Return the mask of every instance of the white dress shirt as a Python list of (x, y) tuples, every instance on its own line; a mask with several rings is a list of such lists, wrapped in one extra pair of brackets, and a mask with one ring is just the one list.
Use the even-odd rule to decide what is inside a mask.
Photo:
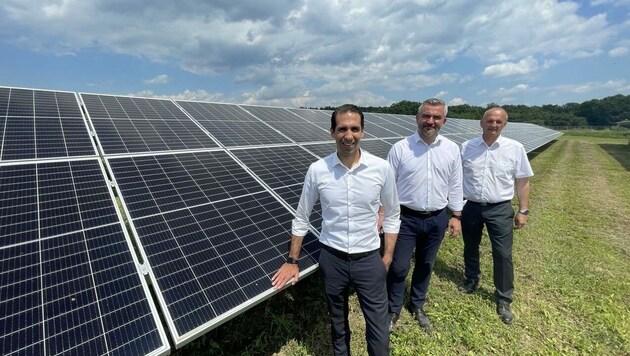
[(514, 178), (526, 178), (534, 175), (525, 150), (522, 144), (514, 140), (500, 136), (492, 146), (488, 147), (481, 136), (467, 141), (462, 144), (462, 160), (464, 176), (464, 197), (469, 200), (482, 203), (496, 203), (511, 200), (514, 196)]
[(414, 134), (400, 141), (393, 145), (388, 155), (388, 160), (394, 171), (399, 196), (400, 204), (417, 211), (434, 211), (442, 209), (447, 206), (453, 211), (461, 211), (463, 207), (462, 175), (461, 158), (458, 145), (440, 134), (428, 146), (416, 131)]
[(380, 238), (377, 230), (378, 210), (382, 204), (384, 208), (383, 230), (387, 233), (398, 233), (400, 225), (400, 208), (392, 169), (386, 161), (361, 150), (360, 160), (350, 169), (343, 165), (335, 152), (311, 164), (306, 175), (302, 193), (292, 226), (292, 234), (296, 236), (305, 236), (309, 227), (309, 217), (313, 207), (319, 198), (321, 203), (323, 220), (319, 240), (324, 244), (337, 250), (349, 253), (360, 253), (380, 249)]

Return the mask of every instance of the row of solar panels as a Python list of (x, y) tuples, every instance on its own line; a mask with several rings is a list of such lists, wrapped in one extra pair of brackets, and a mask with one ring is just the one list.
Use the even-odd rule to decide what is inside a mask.
[[(112, 354), (129, 355), (166, 354), (170, 351), (169, 338), (177, 348), (272, 295), (269, 279), (287, 255), (291, 221), (309, 163), (335, 150), (329, 134), (330, 112), (325, 111), (170, 100), (0, 87), (0, 311), (0, 355)], [(416, 129), (412, 115), (366, 114), (366, 135), (361, 147), (384, 158), (392, 144)], [(558, 137), (561, 133), (533, 125), (511, 123), (505, 133), (523, 142), (530, 151)], [(317, 206), (312, 218), (313, 233), (306, 236), (300, 264), (304, 275), (315, 270), (319, 249), (315, 235), (321, 225), (321, 209)], [(480, 133), (478, 121), (449, 119), (442, 133), (459, 143)], [(122, 217), (128, 216), (129, 234)], [(155, 289), (155, 303), (149, 288)]]

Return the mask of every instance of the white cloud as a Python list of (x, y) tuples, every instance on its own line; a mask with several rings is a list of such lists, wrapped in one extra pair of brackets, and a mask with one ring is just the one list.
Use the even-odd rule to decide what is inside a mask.
[(630, 6), (630, 0), (590, 0), (590, 5), (594, 7), (597, 6), (607, 5), (618, 6)]
[(169, 78), (168, 75), (162, 74), (150, 79), (143, 81), (147, 84), (158, 85), (162, 84), (166, 84), (169, 82)]
[(535, 72), (538, 68), (538, 63), (534, 58), (530, 56), (520, 61), (515, 63), (511, 62), (507, 62), (498, 64), (491, 65), (487, 67), (483, 70), (483, 74), (491, 76), (500, 77), (515, 75), (522, 75), (529, 74)]
[(450, 106), (454, 106), (467, 104), (466, 103), (466, 101), (464, 99), (457, 97), (452, 99), (448, 102), (449, 107)]
[(530, 89), (529, 85), (525, 84), (519, 84), (509, 88), (501, 88), (497, 90), (495, 95), (498, 96), (513, 96), (513, 95), (521, 93)]
[(613, 49), (608, 52), (608, 55), (612, 57), (620, 57), (624, 56), (630, 52), (630, 49), (627, 47), (618, 47)]
[(204, 90), (195, 90), (197, 91), (186, 90), (180, 93), (172, 95), (159, 95), (150, 90), (146, 90), (133, 93), (129, 93), (126, 95), (141, 97), (146, 97), (164, 99), (180, 100), (201, 101), (211, 102), (232, 103), (238, 103), (238, 99), (237, 101), (236, 98), (226, 98), (223, 94), (219, 93), (210, 93)]
[[(241, 92), (229, 95), (246, 102), (307, 102), (325, 105), (339, 97), (357, 100), (368, 98), (381, 102), (389, 102), (388, 96), (412, 95), (426, 98), (438, 89), (453, 93), (466, 83), (472, 93), (481, 91), (474, 86), (480, 72), (487, 76), (508, 79), (551, 69), (574, 58), (598, 56), (613, 48), (608, 55), (618, 55), (624, 45), (610, 45), (624, 36), (627, 27), (611, 25), (601, 7), (605, 0), (594, 1), (598, 6), (583, 12), (579, 2), (552, 0), (475, 1), (471, 0), (435, 1), (343, 0), (279, 0), (267, 3), (259, 0), (226, 1), (163, 0), (127, 2), (104, 0), (3, 0), (0, 4), (0, 40), (24, 49), (64, 56), (79, 56), (86, 52), (133, 58), (180, 68), (195, 75), (226, 78)], [(146, 84), (169, 84), (157, 77), (149, 80)], [(468, 67), (474, 68), (472, 75), (467, 72)]]

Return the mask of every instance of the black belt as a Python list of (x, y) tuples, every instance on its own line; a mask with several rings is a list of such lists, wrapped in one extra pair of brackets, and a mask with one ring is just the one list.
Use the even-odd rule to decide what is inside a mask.
[(444, 211), (444, 208), (438, 210), (432, 211), (417, 211), (407, 207), (403, 205), (400, 206), (401, 210), (401, 214), (409, 215), (417, 217), (426, 218), (438, 215), (443, 211)]
[(494, 206), (507, 203), (511, 203), (511, 200), (508, 200), (494, 203), (484, 202), (477, 202), (470, 200), (468, 200), (468, 202), (482, 206)]
[(379, 251), (378, 249), (371, 251), (359, 253), (346, 253), (339, 250), (333, 248), (324, 244), (320, 244), (323, 249), (324, 249), (333, 255), (334, 255), (342, 259), (355, 261), (371, 255), (378, 252)]

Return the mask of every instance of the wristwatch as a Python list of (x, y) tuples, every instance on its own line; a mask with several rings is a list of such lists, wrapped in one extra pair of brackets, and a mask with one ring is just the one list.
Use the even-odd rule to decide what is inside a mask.
[(523, 209), (525, 210), (520, 210), (519, 213), (526, 216), (529, 214), (529, 210), (527, 209)]
[(451, 218), (454, 218), (461, 221), (461, 215), (451, 215)]
[(298, 259), (296, 259), (292, 257), (288, 256), (290, 257), (287, 257), (286, 263), (290, 264), (294, 264), (297, 265), (298, 263)]

